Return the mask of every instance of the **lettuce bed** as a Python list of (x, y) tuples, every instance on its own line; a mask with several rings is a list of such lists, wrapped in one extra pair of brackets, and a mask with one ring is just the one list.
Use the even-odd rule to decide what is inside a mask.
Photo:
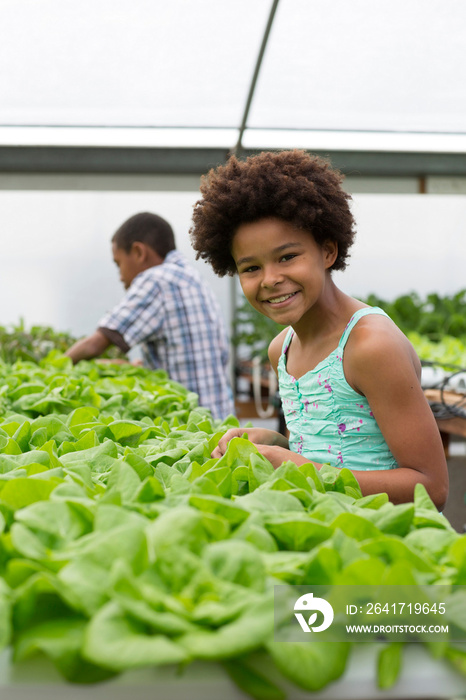
[[(458, 535), (437, 511), (420, 484), (413, 504), (394, 506), (381, 494), (363, 498), (351, 471), (285, 463), (276, 471), (247, 439), (234, 439), (220, 461), (209, 456), (228, 425), (239, 425), (233, 417), (223, 423), (212, 420), (207, 410), (196, 407), (197, 398), (161, 373), (128, 367), (82, 363), (74, 369), (65, 357), (54, 355), (39, 364), (0, 365), (0, 649), (11, 645), (16, 662), (39, 653), (49, 657), (69, 682), (98, 683), (128, 669), (158, 664), (186, 665), (196, 659), (218, 662), (245, 692), (256, 698), (284, 698), (280, 678), (312, 692), (342, 676), (352, 651), (349, 642), (301, 644), (277, 642), (273, 640), (273, 592), (275, 584), (466, 584), (466, 537)], [(394, 661), (399, 661), (400, 645), (381, 646), (382, 652), (374, 676), (381, 688), (395, 682)], [(425, 652), (444, 659), (466, 676), (466, 650), (452, 642), (425, 646)], [(466, 630), (465, 616), (455, 623)]]

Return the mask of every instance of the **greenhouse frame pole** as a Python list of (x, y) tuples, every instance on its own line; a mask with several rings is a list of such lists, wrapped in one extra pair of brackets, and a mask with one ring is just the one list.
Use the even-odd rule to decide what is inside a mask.
[(262, 40), (248, 94), (239, 130), (237, 143), (229, 154), (239, 156), (242, 150), (242, 141), (248, 118), (256, 86), (262, 63), (269, 37), (276, 12), (280, 0), (273, 0), (264, 34)]

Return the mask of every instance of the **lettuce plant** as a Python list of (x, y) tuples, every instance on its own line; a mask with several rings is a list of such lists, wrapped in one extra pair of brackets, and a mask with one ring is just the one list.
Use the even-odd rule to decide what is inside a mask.
[[(3, 414), (0, 419), (0, 647), (12, 648), (14, 664), (37, 654), (47, 657), (70, 682), (97, 683), (130, 669), (159, 665), (185, 666), (197, 660), (218, 664), (249, 696), (259, 698), (284, 698), (290, 684), (314, 692), (342, 676), (353, 651), (350, 642), (299, 644), (274, 641), (274, 586), (382, 584), (466, 584), (466, 537), (458, 534), (436, 510), (422, 485), (417, 486), (413, 504), (392, 505), (384, 493), (363, 497), (352, 472), (325, 465), (319, 472), (310, 464), (285, 463), (276, 470), (245, 437), (233, 439), (222, 459), (211, 459), (211, 453), (226, 428), (239, 423), (233, 417), (222, 423), (212, 419), (208, 411), (197, 406), (197, 398), (163, 374), (132, 367), (86, 363), (73, 367), (63, 356), (55, 355), (40, 364), (26, 363), (0, 367)], [(382, 688), (396, 682), (403, 649), (385, 646), (373, 677)], [(426, 653), (441, 656), (461, 673), (466, 673), (466, 651), (452, 639), (447, 643), (425, 646)], [(466, 630), (464, 602), (454, 624)]]

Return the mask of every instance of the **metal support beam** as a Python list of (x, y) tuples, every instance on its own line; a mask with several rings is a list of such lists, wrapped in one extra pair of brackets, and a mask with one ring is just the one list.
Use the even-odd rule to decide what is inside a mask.
[(71, 147), (9, 146), (0, 148), (0, 171), (5, 172), (79, 173), (161, 174), (200, 174), (212, 167), (225, 162), (228, 155), (228, 148), (152, 148), (110, 147)]
[[(138, 174), (203, 174), (213, 167), (225, 163), (229, 153), (228, 148), (140, 148), (118, 147), (75, 147), (9, 146), (0, 148), (0, 173), (75, 173)], [(359, 176), (398, 176), (425, 177), (430, 175), (445, 176), (466, 176), (466, 154), (353, 151), (328, 151), (312, 151), (330, 159), (333, 165), (346, 175)], [(252, 155), (261, 151), (249, 149), (241, 152), (245, 156)]]
[(400, 176), (425, 177), (430, 175), (453, 176), (461, 176), (466, 175), (466, 153), (420, 153), (376, 151), (329, 151), (325, 152), (313, 151), (315, 154), (330, 158), (333, 166), (341, 170), (345, 175), (384, 176)]

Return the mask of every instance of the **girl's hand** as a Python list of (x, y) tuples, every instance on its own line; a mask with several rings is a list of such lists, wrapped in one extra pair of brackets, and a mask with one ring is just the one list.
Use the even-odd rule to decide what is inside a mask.
[(220, 440), (217, 446), (213, 451), (211, 455), (214, 458), (220, 458), (225, 454), (227, 447), (229, 441), (236, 437), (242, 437), (246, 434), (247, 438), (257, 446), (275, 445), (280, 444), (284, 446), (288, 444), (286, 438), (275, 431), (261, 428), (232, 428), (225, 433)]
[[(246, 434), (248, 438), (257, 448), (259, 452), (269, 460), (275, 469), (279, 467), (284, 461), (291, 461), (299, 466), (311, 460), (295, 453), (288, 449), (288, 441), (284, 436), (277, 432), (272, 430), (259, 428), (234, 428), (227, 431), (222, 437), (217, 446), (212, 453), (212, 457), (217, 458), (221, 457), (225, 453), (229, 441), (236, 437), (241, 437)], [(314, 463), (317, 468), (320, 468), (320, 464)]]
[[(256, 446), (260, 453), (269, 460), (274, 468), (277, 469), (283, 462), (290, 461), (294, 462), (298, 466), (302, 464), (310, 462), (311, 460), (280, 446), (276, 445), (256, 444)], [(320, 469), (320, 464), (312, 463)]]

